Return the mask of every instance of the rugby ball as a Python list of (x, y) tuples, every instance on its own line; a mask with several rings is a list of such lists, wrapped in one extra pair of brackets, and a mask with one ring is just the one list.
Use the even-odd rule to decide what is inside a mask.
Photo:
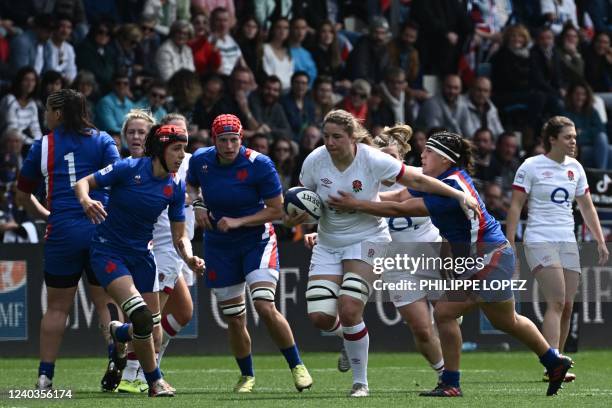
[(293, 187), (286, 191), (284, 198), (284, 209), (287, 214), (290, 215), (296, 212), (301, 215), (304, 212), (308, 213), (310, 217), (310, 222), (314, 222), (318, 221), (321, 215), (322, 207), (322, 201), (320, 197), (316, 192), (304, 187)]

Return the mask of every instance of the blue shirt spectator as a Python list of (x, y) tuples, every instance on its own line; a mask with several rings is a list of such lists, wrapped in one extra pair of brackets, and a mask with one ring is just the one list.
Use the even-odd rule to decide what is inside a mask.
[(96, 110), (95, 114), (96, 120), (96, 125), (100, 129), (112, 134), (120, 134), (124, 118), (124, 116), (133, 108), (137, 106), (129, 99), (129, 81), (127, 77), (123, 75), (116, 75), (113, 82), (113, 91), (103, 97), (96, 106)]

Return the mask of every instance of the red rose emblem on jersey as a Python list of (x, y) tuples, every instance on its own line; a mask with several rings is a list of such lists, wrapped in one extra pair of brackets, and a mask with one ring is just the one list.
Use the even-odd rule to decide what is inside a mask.
[(242, 169), (237, 171), (236, 176), (237, 179), (242, 182), (248, 177), (248, 172), (246, 169)]
[(371, 247), (368, 251), (367, 257), (368, 256), (370, 258), (372, 258), (374, 256), (375, 252), (376, 251), (372, 248)]
[(574, 175), (573, 171), (569, 170), (568, 170), (567, 174), (569, 182), (570, 181), (574, 181)]
[(164, 196), (168, 197), (172, 196), (173, 192), (173, 189), (171, 185), (166, 185), (165, 187), (164, 185), (163, 192)]
[(113, 272), (117, 269), (117, 265), (113, 262), (109, 260), (106, 265), (105, 268), (105, 272), (109, 274)]
[(354, 193), (358, 193), (358, 192), (362, 191), (362, 182), (359, 180), (354, 180), (352, 183), (352, 188)]

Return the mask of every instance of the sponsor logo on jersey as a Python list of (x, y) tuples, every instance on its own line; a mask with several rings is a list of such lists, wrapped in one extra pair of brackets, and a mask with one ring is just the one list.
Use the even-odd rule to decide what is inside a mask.
[(326, 185), (326, 187), (332, 184), (332, 181), (327, 178), (324, 178), (320, 179), (320, 180), (325, 187)]
[(574, 181), (574, 172), (572, 170), (568, 170), (567, 174), (569, 182), (570, 181)]
[(236, 176), (236, 177), (239, 181), (244, 182), (248, 176), (248, 171), (245, 169), (241, 169), (237, 171)]
[(542, 176), (545, 178), (552, 178), (554, 175), (555, 174), (551, 171), (547, 170), (542, 173)]
[(362, 182), (359, 180), (355, 180), (352, 182), (352, 186), (353, 192), (357, 193), (363, 190)]
[(136, 184), (140, 184), (141, 182), (141, 176), (139, 175), (135, 175), (134, 177), (134, 181)]
[(102, 175), (106, 175), (107, 174), (113, 170), (113, 165), (111, 164), (100, 170), (100, 174)]
[(522, 170), (518, 172), (516, 176), (516, 182), (519, 183), (523, 183), (525, 178), (525, 172), (526, 171)]
[(171, 185), (165, 185), (163, 189), (163, 192), (164, 196), (169, 197), (173, 194), (173, 189)]
[(208, 165), (206, 164), (202, 166), (202, 169), (203, 173), (208, 173)]
[(375, 252), (376, 251), (372, 248), (371, 247), (368, 251), (367, 257), (368, 256), (370, 258), (372, 258), (374, 256)]
[(163, 282), (165, 278), (165, 274), (163, 273), (159, 273), (158, 276), (159, 281), (162, 282)]

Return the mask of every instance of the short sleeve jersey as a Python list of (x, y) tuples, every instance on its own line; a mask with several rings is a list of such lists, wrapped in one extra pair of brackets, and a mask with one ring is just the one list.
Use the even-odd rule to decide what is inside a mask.
[(270, 158), (255, 151), (242, 146), (234, 162), (226, 165), (219, 163), (215, 147), (201, 148), (194, 153), (190, 160), (186, 180), (190, 185), (201, 188), (204, 201), (209, 211), (209, 215), (214, 228), (205, 232), (205, 242), (210, 242), (232, 245), (238, 243), (258, 242), (267, 239), (273, 233), (273, 229), (269, 223), (258, 226), (237, 228), (224, 233), (216, 229), (216, 223), (223, 217), (238, 218), (255, 214), (264, 208), (264, 201), (282, 195), (282, 189), (279, 177), (274, 165)]
[(98, 185), (111, 187), (109, 202), (106, 210), (107, 216), (104, 222), (98, 226), (94, 235), (93, 241), (120, 253), (145, 253), (149, 251), (152, 238), (154, 225), (164, 209), (168, 208), (168, 216), (170, 221), (182, 222), (186, 219), (184, 215), (185, 193), (185, 184), (172, 174), (162, 178), (158, 178), (153, 175), (153, 165), (150, 157), (145, 157), (134, 159), (130, 158), (119, 161), (93, 174)]
[(321, 245), (332, 248), (338, 248), (362, 242), (380, 234), (386, 234), (390, 241), (387, 224), (383, 218), (357, 212), (340, 212), (330, 206), (327, 202), (330, 195), (338, 196), (338, 191), (348, 192), (354, 195), (357, 199), (375, 201), (379, 200), (378, 195), (382, 182), (394, 183), (403, 175), (405, 168), (403, 163), (376, 149), (364, 144), (357, 144), (357, 149), (353, 162), (343, 171), (339, 171), (334, 164), (330, 155), (324, 145), (316, 149), (304, 160), (300, 175), (300, 181), (302, 185), (318, 193), (324, 204), (318, 230), (318, 241)]
[(524, 240), (528, 242), (575, 242), (573, 213), (572, 206), (575, 197), (585, 195), (589, 190), (586, 174), (582, 166), (576, 159), (566, 156), (564, 162), (559, 163), (549, 158), (545, 155), (539, 155), (527, 159), (517, 170), (513, 184), (513, 188), (528, 194), (528, 220)]
[[(47, 200), (47, 208), (50, 212), (47, 232), (47, 242), (69, 239), (71, 237), (64, 237), (60, 225), (64, 222), (73, 221), (78, 218), (82, 219), (85, 224), (90, 224), (74, 192), (74, 187), (77, 181), (114, 162), (120, 158), (115, 141), (105, 132), (93, 130), (90, 135), (83, 135), (65, 131), (61, 126), (34, 142), (22, 167), (18, 181), (18, 189), (26, 193), (31, 193), (35, 192), (40, 182), (44, 181)], [(105, 204), (108, 198), (108, 191), (103, 189), (96, 189), (91, 192), (91, 197)]]

